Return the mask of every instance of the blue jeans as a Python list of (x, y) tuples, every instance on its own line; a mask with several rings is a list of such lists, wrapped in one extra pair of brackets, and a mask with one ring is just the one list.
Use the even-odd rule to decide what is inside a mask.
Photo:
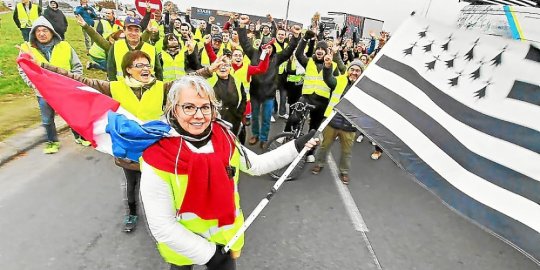
[(21, 28), (20, 30), (23, 37), (24, 41), (29, 41), (29, 37), (31, 28)]
[(41, 115), (42, 124), (45, 129), (46, 133), (46, 141), (56, 142), (58, 141), (56, 128), (54, 120), (55, 114), (55, 112), (43, 98), (38, 96), (39, 97), (37, 97)]
[[(271, 98), (261, 102), (251, 98), (252, 112), (252, 121), (251, 125), (252, 129), (252, 133), (254, 137), (258, 137), (260, 141), (264, 142), (268, 141), (268, 136), (270, 128), (270, 120), (272, 115), (274, 103), (274, 99)], [(259, 129), (259, 115), (263, 116), (262, 117), (260, 125), (261, 126)], [(261, 111), (261, 106), (262, 108), (262, 114)]]
[[(46, 138), (45, 136), (46, 141), (54, 142), (58, 142), (57, 132), (56, 127), (54, 120), (55, 116), (55, 112), (45, 100), (43, 97), (37, 97), (41, 115), (42, 124), (45, 129), (46, 133)], [(73, 134), (76, 139), (82, 137), (72, 129)]]
[(92, 68), (94, 68), (99, 69), (103, 71), (107, 71), (107, 59), (99, 59), (94, 57), (90, 55), (90, 57), (92, 61), (90, 64)]

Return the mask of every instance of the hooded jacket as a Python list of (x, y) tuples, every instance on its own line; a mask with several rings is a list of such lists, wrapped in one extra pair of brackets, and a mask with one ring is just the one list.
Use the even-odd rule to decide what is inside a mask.
[[(61, 10), (59, 9), (53, 10), (50, 6), (44, 11), (43, 15), (52, 25), (55, 31), (60, 35), (62, 39), (64, 39), (64, 35), (67, 30), (68, 25), (67, 20), (65, 16)], [(52, 2), (56, 2), (54, 1), (49, 1)]]
[[(277, 54), (274, 46), (272, 54), (269, 59), (269, 67), (265, 73), (253, 76), (252, 78), (250, 90), (251, 99), (255, 99), (258, 101), (263, 101), (274, 97), (277, 86), (277, 76), (279, 72), (279, 66), (291, 57), (298, 43), (299, 38), (293, 38), (290, 41), (288, 47)], [(247, 32), (246, 28), (237, 28), (240, 41), (240, 44), (246, 55), (250, 58), (252, 65), (258, 65), (262, 51), (261, 49), (254, 49), (247, 36)]]
[[(30, 46), (31, 46), (41, 51), (41, 52), (47, 60), (49, 60), (50, 54), (55, 45), (62, 41), (60, 36), (54, 29), (50, 22), (44, 17), (40, 16), (33, 24), (30, 32), (29, 39)], [(46, 44), (40, 44), (35, 35), (35, 32), (38, 26), (44, 26), (48, 28), (52, 31), (53, 35), (52, 40), (46, 46), (51, 48), (46, 52), (42, 45)], [(81, 62), (74, 49), (72, 48), (70, 61), (71, 67), (70, 72), (76, 74), (82, 75), (83, 69)], [(37, 96), (41, 97), (41, 94), (38, 92), (22, 70), (19, 68), (19, 73), (22, 78), (35, 92)]]

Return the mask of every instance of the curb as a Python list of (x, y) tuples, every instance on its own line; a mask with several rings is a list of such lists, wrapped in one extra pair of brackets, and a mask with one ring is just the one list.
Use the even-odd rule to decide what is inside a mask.
[[(5, 140), (0, 142), (0, 166), (11, 160), (18, 155), (25, 152), (30, 149), (43, 142), (45, 133), (44, 129), (41, 125), (36, 127), (20, 133), (14, 135)], [(58, 133), (70, 128), (64, 120), (57, 116), (55, 119), (56, 128)]]

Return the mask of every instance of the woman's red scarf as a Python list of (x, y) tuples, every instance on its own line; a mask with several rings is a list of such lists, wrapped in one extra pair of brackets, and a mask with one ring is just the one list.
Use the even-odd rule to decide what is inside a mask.
[[(194, 153), (187, 145), (185, 140), (179, 137), (163, 138), (145, 150), (142, 156), (145, 162), (157, 169), (174, 174), (176, 165), (178, 175), (187, 175), (188, 182), (184, 198), (178, 213), (194, 213), (201, 218), (207, 220), (217, 219), (219, 226), (234, 224), (236, 210), (234, 199), (234, 178), (228, 174), (229, 159), (233, 156), (235, 148), (234, 138), (220, 125), (212, 122), (211, 140), (214, 151), (213, 153)], [(181, 142), (182, 146), (179, 157), (178, 164), (175, 163)]]

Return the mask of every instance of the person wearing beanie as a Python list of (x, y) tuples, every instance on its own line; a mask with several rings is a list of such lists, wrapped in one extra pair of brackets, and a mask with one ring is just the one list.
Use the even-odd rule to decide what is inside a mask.
[[(346, 119), (341, 114), (335, 114), (329, 124), (323, 131), (323, 140), (320, 148), (317, 154), (315, 165), (312, 169), (312, 174), (319, 174), (325, 164), (328, 150), (330, 149), (336, 138), (338, 138), (341, 145), (341, 150), (339, 166), (339, 176), (343, 184), (347, 185), (349, 182), (349, 176), (350, 162), (353, 144), (354, 144), (356, 128)], [(335, 77), (333, 74), (333, 64), (331, 55), (326, 55), (324, 59), (323, 77), (325, 83), (332, 91), (329, 103), (324, 112), (324, 117), (330, 116), (335, 105), (338, 103), (342, 96), (346, 94), (363, 72), (362, 63), (358, 60), (352, 61), (345, 74)]]
[(65, 38), (65, 33), (67, 30), (68, 25), (67, 20), (65, 16), (62, 11), (58, 8), (58, 4), (56, 0), (51, 0), (48, 7), (44, 12), (43, 16), (51, 23), (55, 31), (59, 34), (63, 41)]
[[(302, 96), (299, 101), (308, 103), (316, 107), (310, 111), (310, 118), (309, 129), (318, 129), (324, 118), (324, 113), (329, 101), (332, 89), (325, 84), (323, 78), (323, 73), (324, 59), (330, 52), (328, 44), (324, 41), (317, 42), (315, 46), (315, 52), (311, 57), (307, 57), (305, 53), (305, 47), (308, 42), (315, 38), (315, 33), (309, 29), (300, 41), (297, 49), (295, 55), (301, 66), (306, 69), (304, 80), (304, 84), (302, 90)], [(338, 76), (346, 71), (338, 52), (333, 55), (332, 71), (334, 76)], [(315, 160), (314, 151), (307, 152), (307, 162), (313, 163)]]

